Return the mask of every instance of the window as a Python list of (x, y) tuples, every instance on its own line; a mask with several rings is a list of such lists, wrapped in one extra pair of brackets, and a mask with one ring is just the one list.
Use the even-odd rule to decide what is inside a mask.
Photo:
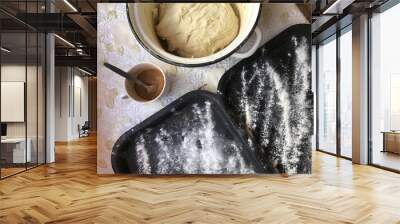
[(340, 141), (341, 145), (340, 148), (341, 156), (352, 158), (352, 38), (351, 25), (342, 31), (340, 38), (340, 137)]
[(314, 94), (313, 97), (314, 116), (313, 119), (314, 124), (313, 127), (312, 148), (312, 150), (316, 150), (316, 142), (317, 124), (316, 126), (317, 121), (316, 117), (317, 109), (317, 96), (316, 96), (318, 92), (317, 89), (317, 83), (316, 85), (317, 77), (317, 64), (316, 60), (317, 58), (317, 54), (316, 49), (317, 51), (316, 45), (312, 45), (312, 54), (311, 59), (312, 69), (312, 90)]
[(318, 149), (321, 150), (332, 153), (336, 153), (336, 83), (336, 76), (337, 78), (336, 69), (336, 38), (333, 36), (323, 43), (319, 45), (318, 50), (318, 106)]
[[(2, 137), (0, 147), (0, 178), (4, 178), (37, 166), (41, 164), (45, 163), (45, 60), (46, 56), (45, 47), (46, 41), (45, 34), (35, 29), (30, 27), (6, 13), (0, 12), (0, 17), (10, 22), (0, 24), (0, 89), (2, 102), (0, 106), (0, 110), (2, 115), (0, 121), (2, 129)], [(24, 13), (39, 13), (43, 10), (41, 6), (45, 3), (44, 1), (24, 2), (17, 3), (21, 11), (21, 16)], [(15, 5), (14, 3), (0, 1), (0, 6)]]
[(372, 144), (370, 155), (373, 164), (396, 170), (400, 170), (400, 66), (398, 54), (400, 51), (400, 33), (397, 27), (400, 20), (400, 4), (398, 4), (381, 13), (374, 14), (371, 20), (371, 70), (370, 85), (371, 89), (370, 98), (370, 132)]
[(318, 86), (317, 91), (317, 103), (316, 107), (317, 115), (317, 149), (321, 151), (330, 153), (345, 158), (351, 159), (352, 155), (352, 26), (350, 24), (318, 45), (317, 52), (317, 82)]

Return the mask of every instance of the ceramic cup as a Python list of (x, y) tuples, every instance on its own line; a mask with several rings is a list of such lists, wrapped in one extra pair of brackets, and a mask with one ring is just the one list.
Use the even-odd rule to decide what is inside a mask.
[[(154, 98), (150, 100), (146, 99), (142, 97), (138, 94), (134, 84), (133, 81), (126, 79), (124, 84), (127, 95), (128, 96), (135, 101), (143, 103), (148, 103), (153, 102), (160, 98), (164, 93), (166, 89), (167, 83), (166, 75), (165, 74), (163, 70), (158, 66), (154, 64), (146, 62), (147, 63), (141, 63), (136, 65), (128, 71), (129, 75), (135, 78), (140, 74), (146, 71), (157, 70), (162, 77), (163, 82), (161, 88), (161, 90), (158, 95)], [(123, 96), (123, 98), (128, 98), (125, 96)]]

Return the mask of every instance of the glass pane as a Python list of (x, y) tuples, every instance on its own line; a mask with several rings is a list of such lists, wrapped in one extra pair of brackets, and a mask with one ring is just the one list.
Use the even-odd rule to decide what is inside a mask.
[(28, 44), (28, 51), (27, 60), (28, 58), (27, 67), (27, 83), (26, 81), (27, 89), (27, 97), (26, 101), (27, 105), (27, 142), (28, 146), (27, 149), (29, 153), (28, 154), (30, 157), (27, 164), (28, 168), (33, 167), (37, 165), (37, 156), (38, 158), (37, 149), (37, 136), (38, 128), (37, 121), (38, 123), (37, 117), (38, 113), (37, 112), (38, 109), (37, 104), (38, 104), (37, 99), (38, 98), (37, 91), (37, 79), (38, 69), (37, 65), (38, 61), (38, 51), (37, 47), (38, 43), (38, 37), (36, 32), (27, 32)]
[(1, 50), (1, 118), (2, 128), (1, 151), (1, 171), (2, 177), (8, 176), (25, 170), (26, 162), (30, 157), (29, 153), (26, 152), (26, 135), (25, 104), (26, 82), (26, 32), (14, 33), (1, 33), (1, 43), (2, 47), (8, 49), (7, 51)]
[(313, 96), (314, 110), (314, 115), (313, 120), (314, 124), (313, 127), (312, 146), (312, 150), (315, 150), (316, 148), (316, 110), (317, 107), (316, 102), (317, 104), (316, 95), (317, 91), (316, 90), (316, 78), (317, 74), (316, 69), (316, 47), (314, 44), (312, 47), (312, 90), (314, 94)]
[(318, 137), (319, 135), (318, 143), (319, 149), (332, 153), (336, 153), (336, 41), (334, 36), (332, 40), (319, 46), (318, 51), (318, 105), (319, 109), (318, 124), (319, 124), (318, 131)]
[(340, 70), (341, 68), (340, 77), (340, 110), (341, 132), (341, 155), (351, 158), (352, 156), (352, 34), (351, 30), (341, 35), (340, 40)]
[(398, 21), (400, 21), (400, 4), (399, 4), (380, 14), (374, 15), (372, 19), (372, 62), (371, 99), (372, 141), (372, 163), (394, 169), (400, 170), (400, 105), (399, 101), (400, 91), (400, 64), (398, 58), (398, 52), (400, 52), (400, 32), (394, 27), (398, 27)]
[(38, 144), (37, 142), (38, 148), (38, 163), (41, 164), (45, 163), (45, 61), (46, 57), (45, 50), (45, 35), (40, 33), (38, 37), (39, 38), (38, 53), (38, 62), (39, 60), (38, 67)]
[[(37, 149), (37, 134), (38, 130), (37, 119), (38, 114), (37, 113), (38, 110), (37, 105), (38, 104), (37, 100), (38, 96), (37, 92), (38, 88), (37, 89), (38, 59), (38, 36), (36, 31), (28, 29), (27, 32), (27, 78), (26, 83), (27, 89), (26, 100), (27, 108), (26, 106), (27, 116), (27, 151), (31, 153), (29, 153), (30, 158), (28, 158), (27, 165), (28, 169), (37, 165), (37, 156), (38, 158)], [(27, 2), (26, 13), (38, 13), (38, 5), (36, 1)], [(33, 20), (37, 19), (37, 17), (33, 17)], [(31, 22), (37, 22), (36, 20)]]

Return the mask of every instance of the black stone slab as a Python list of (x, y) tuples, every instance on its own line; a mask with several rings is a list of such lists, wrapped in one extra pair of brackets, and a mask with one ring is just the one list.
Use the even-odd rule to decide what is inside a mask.
[(114, 173), (151, 174), (236, 174), (259, 173), (264, 172), (261, 165), (247, 144), (245, 139), (232, 122), (221, 102), (218, 95), (205, 91), (197, 90), (186, 94), (122, 135), (113, 146), (111, 160)]
[(311, 138), (313, 131), (313, 95), (311, 89), (311, 25), (295, 25), (284, 31), (263, 46), (252, 56), (241, 61), (225, 73), (219, 82), (218, 91), (222, 97), (226, 108), (236, 124), (245, 131), (248, 143), (262, 164), (267, 173), (311, 173)]

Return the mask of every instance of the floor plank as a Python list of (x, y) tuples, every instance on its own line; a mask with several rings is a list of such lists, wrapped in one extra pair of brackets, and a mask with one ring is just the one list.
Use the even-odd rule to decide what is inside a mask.
[(250, 176), (225, 176), (221, 177), (209, 176), (163, 177), (100, 176), (96, 175), (96, 137), (91, 137), (66, 144), (56, 144), (56, 163), (37, 168), (0, 181), (0, 223), (400, 223), (400, 175), (368, 166), (353, 165), (350, 161), (317, 152), (313, 153), (313, 175), (298, 175), (287, 178), (276, 175)]
[(393, 169), (398, 170), (400, 170), (400, 154), (398, 154), (390, 152), (382, 152), (378, 150), (374, 150), (373, 157), (373, 163), (379, 165)]

